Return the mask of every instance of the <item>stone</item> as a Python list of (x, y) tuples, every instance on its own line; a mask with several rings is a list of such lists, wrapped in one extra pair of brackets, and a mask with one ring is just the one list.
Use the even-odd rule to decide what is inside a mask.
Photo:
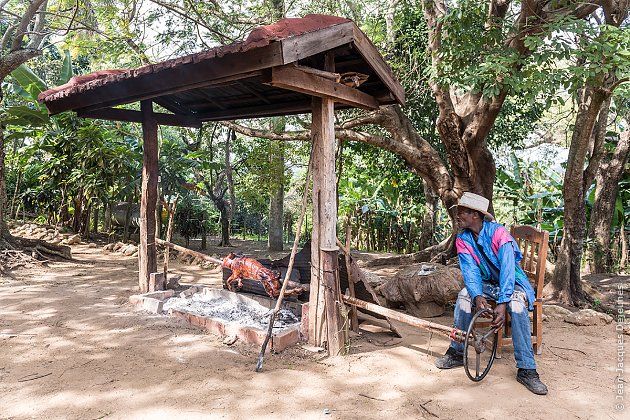
[(186, 290), (182, 291), (179, 295), (180, 298), (187, 298), (198, 292), (198, 291), (197, 287), (193, 286)]
[(143, 309), (153, 313), (161, 313), (163, 310), (163, 301), (158, 299), (146, 297), (144, 297), (143, 302)]
[(573, 313), (569, 310), (560, 306), (554, 305), (543, 305), (543, 314), (550, 318), (548, 319), (560, 320), (564, 320), (566, 316), (567, 316)]
[(164, 290), (165, 288), (164, 273), (154, 272), (155, 273), (150, 273), (149, 286), (149, 291), (151, 292)]
[(102, 251), (106, 252), (110, 252), (113, 251), (115, 244), (113, 243), (111, 243), (104, 246), (103, 245)]
[(137, 252), (137, 248), (133, 245), (127, 245), (126, 247), (121, 250), (122, 254), (126, 256), (132, 256), (134, 252)]
[(580, 326), (603, 325), (610, 324), (613, 320), (612, 316), (590, 309), (584, 309), (577, 312), (567, 315), (564, 319), (565, 322), (574, 324)]
[(69, 237), (68, 236), (67, 243), (68, 245), (72, 245), (79, 244), (81, 241), (81, 236), (78, 234), (76, 234)]
[(181, 275), (168, 275), (166, 285), (166, 289), (176, 289), (180, 286), (179, 281), (181, 279)]

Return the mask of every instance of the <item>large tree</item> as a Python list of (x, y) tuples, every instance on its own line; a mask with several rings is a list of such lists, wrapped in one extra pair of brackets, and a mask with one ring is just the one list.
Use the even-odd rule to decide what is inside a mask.
[(577, 110), (564, 180), (563, 194), (564, 200), (564, 228), (553, 279), (546, 289), (556, 299), (568, 304), (578, 304), (584, 297), (581, 285), (581, 263), (587, 223), (586, 197), (601, 161), (611, 96), (620, 84), (628, 81), (630, 61), (627, 55), (630, 44), (630, 37), (627, 31), (620, 27), (628, 17), (630, 3), (626, 0), (606, 1), (601, 11), (605, 24), (597, 23), (595, 32), (585, 31), (580, 34), (581, 43), (579, 56), (577, 61), (581, 83), (576, 92), (576, 100)]
[[(2, 35), (0, 47), (0, 106), (3, 102), (2, 83), (8, 75), (24, 63), (40, 54), (46, 34), (46, 12), (48, 5), (48, 0), (34, 0), (20, 4), (7, 0), (1, 0), (0, 9), (3, 13), (2, 27)], [(6, 202), (5, 173), (4, 116), (0, 121), (0, 248), (6, 245), (5, 241), (10, 237), (5, 220)]]
[[(412, 172), (420, 176), (439, 197), (445, 208), (450, 208), (464, 191), (472, 191), (491, 198), (495, 176), (495, 163), (488, 146), (488, 136), (509, 94), (521, 92), (534, 65), (527, 61), (540, 43), (531, 42), (531, 38), (541, 38), (554, 28), (554, 24), (567, 18), (582, 19), (598, 8), (598, 2), (575, 1), (569, 4), (539, 0), (524, 1), (514, 7), (509, 0), (491, 0), (484, 4), (474, 1), (462, 1), (449, 9), (443, 0), (421, 2), (428, 35), (429, 72), (431, 76), (428, 82), (438, 107), (436, 126), (446, 158), (418, 131), (416, 126), (403, 109), (398, 106), (390, 106), (343, 121), (337, 125), (336, 138), (363, 142), (386, 149), (402, 157)], [(230, 127), (246, 135), (276, 139), (308, 139), (309, 132), (277, 134), (228, 122)], [(450, 241), (445, 242), (436, 250), (452, 250), (452, 236)], [(381, 131), (365, 130), (370, 125), (380, 127)]]

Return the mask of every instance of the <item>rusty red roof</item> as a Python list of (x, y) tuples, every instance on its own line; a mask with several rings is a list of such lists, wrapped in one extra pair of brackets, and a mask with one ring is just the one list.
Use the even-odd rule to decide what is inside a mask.
[(332, 51), (336, 57), (337, 71), (358, 71), (369, 74), (369, 81), (359, 88), (378, 98), (379, 103), (404, 102), (404, 93), (387, 65), (371, 43), (351, 20), (334, 16), (308, 15), (302, 18), (287, 18), (272, 24), (254, 29), (244, 41), (133, 69), (99, 71), (83, 76), (75, 76), (67, 83), (40, 93), (38, 100), (46, 105), (52, 114), (72, 110), (80, 114), (146, 99), (150, 99), (172, 112), (202, 121), (310, 112), (310, 97), (301, 93), (270, 86), (268, 70), (291, 63), (316, 66), (325, 52)]

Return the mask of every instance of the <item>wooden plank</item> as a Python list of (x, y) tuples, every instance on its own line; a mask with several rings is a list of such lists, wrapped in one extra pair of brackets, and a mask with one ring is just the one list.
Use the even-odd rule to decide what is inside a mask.
[(282, 104), (278, 104), (273, 107), (266, 104), (251, 107), (230, 109), (223, 111), (216, 111), (204, 113), (199, 113), (198, 119), (203, 122), (208, 121), (221, 121), (238, 119), (243, 118), (253, 118), (262, 117), (303, 113), (307, 113), (311, 112), (312, 107), (310, 98), (303, 101), (299, 101)]
[(337, 250), (322, 250), (320, 263), (322, 267), (323, 277), (322, 282), (324, 286), (323, 295), (324, 293), (327, 340), (328, 356), (337, 356), (342, 354), (345, 346), (345, 330), (340, 315), (340, 305), (339, 305), (341, 294), (339, 290), (339, 282), (338, 277), (339, 271), (337, 254)]
[[(314, 97), (312, 123), (311, 129), (313, 146), (313, 187), (312, 194), (313, 220), (311, 266), (311, 290), (309, 304), (309, 340), (313, 345), (322, 346), (324, 341), (328, 342), (329, 355), (338, 355), (346, 339), (337, 335), (346, 333), (341, 330), (340, 309), (337, 304), (340, 300), (337, 260), (336, 231), (337, 212), (336, 197), (334, 107), (332, 99)], [(327, 53), (323, 67), (325, 71), (334, 71), (334, 56)], [(334, 253), (334, 261), (329, 261)]]
[(167, 241), (162, 240), (156, 237), (156, 243), (163, 246), (176, 250), (184, 254), (193, 256), (218, 265), (222, 266), (222, 261), (220, 260), (199, 252), (180, 246)]
[(193, 116), (191, 112), (174, 99), (174, 96), (165, 96), (161, 97), (153, 98), (153, 102), (161, 106), (174, 114), (180, 115), (184, 115)]
[(365, 309), (394, 320), (401, 322), (433, 332), (439, 333), (457, 341), (463, 343), (466, 335), (466, 332), (453, 327), (449, 327), (438, 323), (428, 321), (387, 308), (372, 303), (366, 302), (343, 294), (342, 299), (345, 303)]
[(82, 108), (88, 110), (114, 106), (163, 96), (196, 88), (208, 86), (251, 77), (263, 69), (283, 64), (281, 47), (280, 43), (275, 42), (264, 47), (252, 49), (244, 52), (232, 53), (195, 63), (184, 64), (162, 70), (157, 73), (142, 74), (136, 77), (109, 83), (84, 92), (80, 92), (45, 103), (51, 114)]
[(353, 24), (354, 34), (354, 43), (357, 48), (357, 50), (370, 66), (378, 75), (383, 82), (393, 94), (399, 104), (404, 105), (405, 103), (405, 94), (404, 90), (393, 74), (389, 66), (372, 43), (358, 27)]
[(153, 116), (151, 101), (142, 101), (141, 105), (143, 133), (143, 160), (140, 217), (140, 241), (138, 254), (139, 264), (139, 285), (141, 293), (146, 293), (149, 289), (150, 273), (157, 272), (157, 262), (155, 238), (156, 222), (155, 212), (157, 199), (158, 169), (158, 141), (157, 137), (158, 125)]
[(378, 101), (373, 97), (357, 89), (352, 88), (312, 73), (304, 71), (291, 65), (286, 66), (272, 68), (272, 72), (270, 85), (314, 96), (333, 99), (334, 101), (369, 110), (373, 110), (378, 109), (379, 105)]
[(298, 36), (286, 38), (280, 41), (282, 48), (283, 64), (288, 64), (332, 49), (352, 42), (354, 23), (350, 22), (346, 22), (320, 30)]
[[(351, 297), (356, 297), (354, 283), (355, 285), (355, 276), (358, 277), (357, 274), (353, 275), (354, 268), (352, 265), (352, 260), (350, 252), (351, 246), (351, 234), (352, 228), (350, 224), (350, 215), (348, 214), (345, 219), (344, 227), (345, 229), (345, 240), (346, 238), (345, 248), (342, 248), (345, 256), (346, 268), (348, 276), (348, 284), (349, 292)], [(359, 330), (357, 308), (352, 305), (350, 312), (351, 329), (357, 334)], [(338, 241), (338, 247), (340, 244)]]
[[(113, 108), (106, 108), (90, 111), (77, 110), (77, 115), (81, 117), (88, 118), (143, 123), (143, 117), (142, 112), (138, 111)], [(158, 125), (163, 125), (184, 127), (199, 128), (202, 126), (202, 122), (195, 118), (194, 117), (160, 113), (153, 113), (153, 117)]]

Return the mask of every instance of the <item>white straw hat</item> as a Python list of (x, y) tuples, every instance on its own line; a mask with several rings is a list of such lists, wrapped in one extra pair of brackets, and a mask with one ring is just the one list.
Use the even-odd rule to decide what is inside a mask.
[(456, 206), (460, 206), (475, 210), (483, 213), (490, 220), (494, 219), (493, 215), (487, 211), (489, 206), (489, 200), (484, 197), (480, 195), (469, 192), (464, 192), (460, 198)]

